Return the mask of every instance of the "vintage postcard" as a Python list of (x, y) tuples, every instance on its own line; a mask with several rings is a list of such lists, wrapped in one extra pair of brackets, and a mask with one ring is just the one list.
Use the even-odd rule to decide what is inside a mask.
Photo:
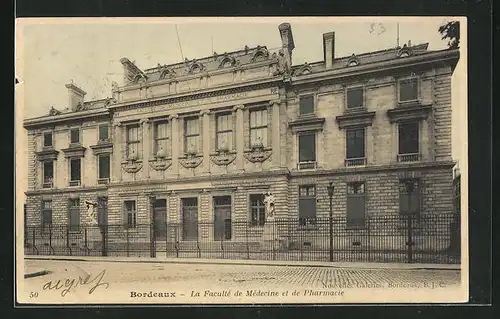
[(166, 18), (113, 18), (21, 19), (16, 21), (16, 297), (19, 304), (236, 304), (451, 303), (468, 301), (467, 186), (467, 37), (465, 17), (350, 17)]

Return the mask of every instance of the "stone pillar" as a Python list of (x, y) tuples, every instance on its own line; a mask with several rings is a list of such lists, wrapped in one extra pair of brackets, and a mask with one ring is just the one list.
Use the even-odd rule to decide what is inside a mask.
[(280, 160), (281, 155), (280, 140), (280, 100), (274, 100), (269, 103), (272, 108), (272, 164), (273, 169), (279, 169), (281, 165)]
[(171, 133), (171, 151), (172, 161), (171, 170), (174, 175), (178, 175), (179, 171), (179, 159), (180, 153), (179, 146), (181, 142), (179, 139), (178, 120), (178, 114), (174, 114), (169, 117), (170, 124), (172, 132)]
[(236, 137), (236, 157), (235, 161), (236, 165), (236, 170), (242, 172), (244, 169), (244, 158), (243, 154), (244, 150), (244, 126), (243, 113), (244, 105), (238, 105), (233, 107), (233, 111), (236, 112), (236, 133), (235, 131)]
[(210, 173), (210, 140), (211, 142), (210, 133), (210, 110), (203, 110), (200, 112), (200, 116), (202, 119), (202, 136), (201, 141), (202, 139), (203, 162), (203, 173), (208, 174)]
[(142, 126), (142, 136), (143, 140), (141, 141), (142, 145), (142, 149), (143, 155), (142, 153), (143, 165), (143, 177), (147, 179), (149, 178), (149, 160), (151, 157), (151, 148), (150, 123), (149, 119), (145, 118), (147, 119), (141, 119), (140, 122)]
[(113, 123), (114, 130), (113, 149), (113, 154), (112, 161), (113, 165), (112, 172), (112, 182), (120, 182), (122, 179), (122, 172), (121, 163), (123, 158), (122, 141), (122, 124), (117, 121)]

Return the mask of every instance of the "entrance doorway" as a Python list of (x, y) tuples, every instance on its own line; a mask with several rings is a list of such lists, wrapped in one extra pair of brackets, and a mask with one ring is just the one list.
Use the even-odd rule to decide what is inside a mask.
[(157, 239), (165, 239), (167, 234), (166, 215), (167, 214), (166, 209), (166, 199), (156, 199), (153, 206), (153, 218), (155, 237)]
[(214, 204), (214, 240), (218, 241), (223, 240), (230, 240), (232, 236), (231, 221), (231, 196), (218, 196), (213, 198)]

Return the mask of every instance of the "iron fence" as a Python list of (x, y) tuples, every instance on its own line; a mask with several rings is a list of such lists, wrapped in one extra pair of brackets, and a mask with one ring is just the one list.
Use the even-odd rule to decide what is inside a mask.
[[(361, 220), (348, 219), (344, 216), (333, 216), (331, 221), (327, 218), (303, 219), (280, 219), (260, 225), (245, 221), (226, 220), (221, 223), (205, 223), (201, 222), (187, 225), (180, 223), (172, 223), (137, 225), (133, 227), (121, 225), (94, 226), (84, 225), (76, 228), (65, 225), (25, 226), (25, 254), (41, 255), (106, 256), (166, 257), (171, 258), (207, 258), (273, 260), (330, 261), (424, 263), (460, 263), (460, 220), (457, 214), (407, 215), (396, 215), (370, 215)], [(196, 232), (185, 231), (189, 227), (196, 227)]]

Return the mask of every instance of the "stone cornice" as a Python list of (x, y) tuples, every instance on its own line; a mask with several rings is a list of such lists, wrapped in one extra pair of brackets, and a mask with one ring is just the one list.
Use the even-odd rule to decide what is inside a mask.
[(288, 125), (292, 130), (294, 133), (304, 131), (318, 131), (323, 129), (324, 121), (325, 123), (325, 118), (323, 117), (309, 116), (302, 116), (304, 117), (299, 117), (296, 119), (288, 123)]
[(99, 143), (95, 145), (91, 145), (90, 147), (92, 150), (94, 155), (107, 154), (113, 153), (112, 152), (113, 148), (113, 144), (111, 142), (107, 142), (105, 143)]
[(223, 87), (213, 88), (197, 91), (199, 92), (193, 94), (188, 92), (170, 95), (166, 95), (145, 101), (144, 99), (129, 101), (124, 101), (110, 106), (110, 109), (118, 111), (128, 110), (138, 108), (156, 106), (166, 104), (206, 98), (225, 95), (235, 93), (250, 91), (265, 88), (269, 88), (278, 85), (279, 77), (274, 79), (268, 79), (264, 81), (260, 80), (255, 83), (250, 82), (240, 83), (236, 83), (228, 87)]
[(61, 150), (65, 153), (65, 157), (69, 158), (70, 157), (84, 157), (86, 149), (86, 148), (80, 145), (70, 145), (70, 147)]
[(27, 129), (32, 129), (37, 127), (50, 125), (53, 124), (58, 124), (66, 122), (79, 121), (85, 120), (89, 121), (95, 119), (101, 118), (109, 115), (109, 111), (106, 109), (93, 109), (79, 112), (75, 112), (65, 113), (59, 115), (38, 117), (24, 120), (23, 126)]
[(37, 160), (41, 161), (48, 160), (56, 160), (59, 152), (56, 150), (52, 148), (48, 148), (50, 149), (45, 149), (41, 151), (35, 152), (36, 156), (37, 156)]
[(357, 112), (347, 113), (343, 115), (335, 117), (340, 129), (356, 126), (370, 126), (376, 113), (372, 112), (363, 111), (361, 112)]
[(299, 76), (301, 77), (292, 77), (292, 82), (294, 85), (325, 80), (339, 79), (345, 77), (352, 77), (359, 76), (370, 73), (386, 72), (392, 70), (417, 66), (418, 65), (422, 65), (440, 63), (447, 63), (454, 67), (458, 61), (459, 57), (459, 49), (453, 50), (444, 50), (436, 52), (432, 52), (413, 56), (366, 64), (362, 64), (357, 66), (330, 70)]
[(108, 185), (103, 185), (88, 187), (78, 187), (80, 188), (71, 187), (59, 189), (53, 189), (55, 188), (49, 189), (31, 190), (25, 191), (25, 195), (29, 196), (38, 195), (52, 195), (66, 193), (82, 193), (93, 192), (106, 191), (108, 188), (109, 183)]

